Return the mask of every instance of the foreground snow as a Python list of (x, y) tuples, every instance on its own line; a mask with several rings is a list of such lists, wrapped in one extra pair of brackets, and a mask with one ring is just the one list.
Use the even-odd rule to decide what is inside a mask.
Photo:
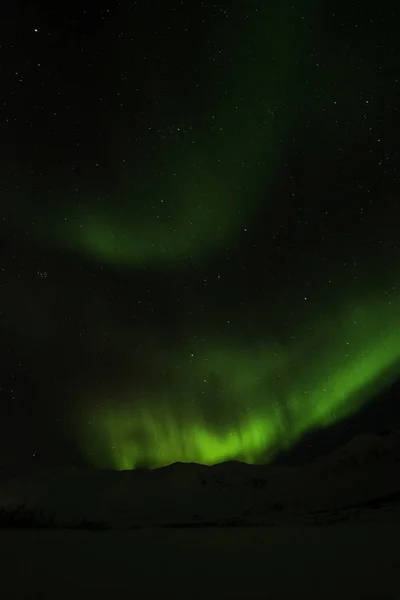
[(400, 592), (400, 554), (398, 550), (400, 526), (367, 524), (349, 526), (321, 527), (282, 526), (249, 528), (223, 528), (147, 529), (132, 531), (79, 532), (75, 531), (0, 531), (1, 597), (17, 600), (40, 599), (107, 599), (148, 598), (201, 599), (268, 598), (276, 600), (293, 598), (357, 600), (361, 599), (398, 600)]
[[(194, 464), (176, 464), (159, 470), (118, 472), (59, 468), (26, 473), (9, 469), (0, 470), (0, 595), (9, 600), (58, 599), (181, 598), (232, 599), (236, 598), (359, 599), (400, 600), (400, 429), (395, 429), (381, 436), (360, 436), (334, 452), (300, 468), (284, 468), (227, 463), (210, 467)], [(38, 508), (53, 519), (49, 530), (14, 528), (40, 525), (35, 518), (28, 521)], [(65, 528), (88, 527), (88, 521), (104, 530), (90, 531)]]

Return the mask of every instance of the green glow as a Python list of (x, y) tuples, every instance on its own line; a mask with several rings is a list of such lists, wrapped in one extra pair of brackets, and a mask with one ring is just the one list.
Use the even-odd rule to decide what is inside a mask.
[[(119, 410), (105, 409), (99, 412), (91, 421), (91, 427), (99, 430), (95, 433), (104, 433), (104, 437), (100, 438), (106, 454), (94, 457), (94, 464), (99, 467), (109, 467), (119, 469), (131, 469), (143, 463), (151, 467), (157, 467), (176, 462), (198, 462), (202, 464), (211, 464), (225, 461), (233, 457), (240, 457), (250, 463), (260, 455), (274, 436), (274, 421), (268, 418), (244, 419), (239, 430), (222, 433), (214, 431), (204, 423), (200, 414), (196, 421), (182, 427), (170, 406), (159, 407), (153, 412), (143, 404), (143, 408), (137, 407), (133, 408), (128, 406)], [(145, 438), (145, 445), (135, 442), (133, 432), (140, 432), (140, 437)], [(91, 439), (88, 448), (96, 448)]]
[[(36, 203), (22, 193), (6, 206), (11, 220), (22, 233), (26, 228), (40, 245), (77, 254), (82, 263), (105, 265), (107, 276), (113, 267), (126, 267), (133, 280), (143, 266), (179, 267), (180, 261), (201, 261), (213, 254), (220, 261), (223, 247), (234, 247), (248, 224), (256, 222), (258, 211), (275, 204), (282, 213), (282, 197), (269, 193), (292, 152), (292, 140), (310, 120), (325, 144), (336, 144), (347, 129), (354, 138), (354, 129), (343, 125), (343, 119), (363, 121), (357, 78), (361, 63), (349, 60), (350, 49), (331, 53), (331, 67), (317, 68), (312, 30), (319, 37), (325, 8), (313, 1), (305, 6), (267, 2), (255, 12), (247, 3), (238, 3), (225, 31), (210, 31), (206, 43), (224, 39), (219, 70), (204, 58), (199, 61), (205, 70), (201, 89), (187, 89), (151, 114), (151, 132), (126, 145), (133, 153), (144, 146), (141, 157), (125, 155), (126, 126), (135, 102), (130, 78), (118, 90), (118, 103), (127, 108), (110, 116), (111, 185), (84, 178), (88, 194), (74, 184), (59, 197), (53, 191), (48, 201)], [(301, 299), (283, 299), (278, 315), (261, 315), (259, 331), (252, 341), (246, 338), (245, 308), (230, 334), (214, 339), (182, 313), (178, 327), (188, 332), (187, 339), (204, 339), (185, 353), (173, 340), (162, 357), (163, 332), (148, 331), (149, 366), (139, 383), (129, 373), (106, 391), (82, 390), (72, 427), (86, 458), (96, 466), (128, 469), (144, 464), (155, 467), (181, 461), (211, 464), (231, 459), (253, 462), (269, 460), (278, 450), (289, 447), (307, 431), (326, 426), (355, 412), (379, 389), (389, 383), (400, 359), (400, 301), (393, 286), (381, 286), (372, 275), (366, 286), (353, 282), (354, 296), (350, 297), (348, 282), (342, 281), (334, 292), (338, 308), (326, 308), (317, 283), (312, 292), (320, 305), (303, 310)], [(126, 355), (126, 343), (136, 343), (139, 335), (127, 319), (121, 324), (96, 288), (85, 292), (88, 318), (97, 334), (87, 341), (90, 354), (101, 343)], [(39, 337), (48, 348), (52, 326), (45, 307), (38, 306), (36, 322), (32, 327), (31, 315), (21, 310), (15, 316), (18, 331), (29, 330), (36, 349)], [(181, 131), (166, 143), (156, 134), (158, 118)], [(118, 72), (132, 72), (130, 49), (121, 42)], [(275, 318), (289, 338), (276, 344), (272, 331)], [(164, 386), (156, 383), (161, 369), (169, 374)], [(335, 118), (325, 118), (328, 105), (335, 107)], [(106, 323), (109, 334), (106, 342), (99, 333)], [(14, 297), (25, 298), (24, 294), (19, 285)], [(146, 381), (146, 374), (154, 369), (154, 380)], [(210, 329), (217, 330), (210, 309)], [(102, 164), (99, 173), (104, 176), (108, 171)]]
[(306, 328), (307, 334), (285, 346), (265, 345), (247, 349), (238, 347), (210, 344), (206, 352), (203, 344), (187, 358), (171, 352), (168, 368), (173, 371), (177, 363), (181, 364), (175, 383), (152, 395), (142, 395), (126, 389), (112, 397), (94, 398), (97, 407), (87, 405), (81, 416), (80, 443), (86, 455), (96, 466), (129, 469), (143, 463), (151, 467), (157, 467), (178, 461), (211, 464), (233, 459), (249, 462), (266, 461), (280, 449), (287, 448), (306, 432), (319, 427), (324, 427), (354, 412), (380, 388), (386, 385), (397, 371), (400, 354), (400, 300), (393, 287), (392, 292), (363, 305), (348, 300), (343, 310)]
[[(218, 82), (210, 91), (204, 106), (194, 97), (192, 107), (189, 103), (183, 114), (176, 117), (176, 108), (171, 108), (171, 121), (190, 120), (190, 127), (180, 133), (175, 143), (169, 142), (167, 153), (162, 141), (156, 142), (153, 155), (138, 172), (135, 165), (124, 170), (119, 169), (117, 190), (108, 190), (108, 200), (101, 202), (85, 198), (85, 211), (75, 209), (66, 220), (63, 212), (56, 220), (54, 231), (58, 241), (103, 263), (118, 266), (128, 266), (146, 263), (171, 263), (214, 250), (238, 231), (246, 213), (256, 211), (260, 203), (257, 193), (260, 183), (270, 184), (284, 161), (286, 147), (300, 122), (301, 116), (291, 97), (304, 93), (304, 84), (299, 69), (299, 43), (304, 57), (311, 42), (307, 28), (302, 31), (302, 12), (265, 7), (252, 15), (249, 11), (246, 18), (238, 14), (236, 23), (230, 22), (224, 45), (221, 69), (214, 75)], [(120, 89), (120, 103), (129, 107), (132, 90), (130, 85)], [(121, 63), (129, 63), (129, 54), (121, 43)], [(213, 67), (210, 66), (206, 81), (213, 77)], [(298, 40), (291, 32), (297, 30)], [(261, 200), (265, 204), (265, 191)]]

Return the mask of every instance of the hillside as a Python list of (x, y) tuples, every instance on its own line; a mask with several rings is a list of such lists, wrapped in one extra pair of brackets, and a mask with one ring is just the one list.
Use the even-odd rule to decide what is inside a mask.
[(53, 517), (57, 526), (73, 526), (83, 522), (101, 523), (110, 528), (125, 528), (155, 526), (253, 524), (271, 524), (277, 522), (303, 520), (314, 514), (326, 514), (345, 510), (347, 516), (360, 518), (360, 512), (365, 515), (379, 498), (388, 499), (380, 503), (396, 513), (398, 504), (396, 493), (400, 495), (400, 427), (390, 429), (381, 435), (361, 435), (330, 453), (302, 467), (285, 467), (250, 465), (238, 462), (228, 462), (209, 467), (197, 464), (178, 463), (155, 470), (115, 471), (68, 468), (47, 469), (21, 474), (3, 472), (0, 487), (0, 506), (9, 508), (19, 506), (32, 510), (43, 510), (45, 515)]

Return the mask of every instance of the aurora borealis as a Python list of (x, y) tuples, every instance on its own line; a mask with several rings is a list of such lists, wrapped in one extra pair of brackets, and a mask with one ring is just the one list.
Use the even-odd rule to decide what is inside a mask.
[(91, 14), (70, 7), (65, 14), (34, 11), (20, 19), (20, 39), (10, 46), (4, 115), (2, 238), (5, 251), (1, 305), (4, 322), (2, 428), (2, 455), (58, 456), (102, 468), (158, 467), (178, 461), (211, 464), (224, 461), (267, 462), (308, 434), (352, 417), (397, 379), (400, 359), (400, 309), (398, 139), (399, 114), (394, 99), (400, 84), (397, 33), (383, 7), (308, 4), (247, 2), (240, 8), (219, 4), (166, 3), (163, 7), (151, 2), (140, 6), (96, 7)]
[[(88, 426), (84, 438), (84, 449), (90, 454), (90, 448), (103, 447), (96, 458), (99, 467), (106, 465), (124, 469), (143, 464), (155, 467), (180, 461), (212, 464), (232, 459), (256, 462), (293, 443), (309, 429), (326, 426), (356, 411), (378, 388), (390, 382), (397, 373), (399, 364), (398, 301), (392, 302), (388, 311), (387, 300), (380, 306), (361, 308), (331, 317), (327, 323), (316, 323), (306, 338), (285, 349), (272, 346), (244, 348), (228, 346), (219, 348), (213, 345), (205, 353), (203, 348), (194, 348), (193, 357), (185, 362), (168, 387), (147, 396), (139, 393), (133, 405), (128, 391), (117, 394), (120, 401), (116, 407), (105, 397), (95, 397), (101, 404), (96, 409), (82, 401)], [(312, 342), (313, 336), (324, 340), (324, 345)], [(342, 348), (343, 356), (337, 357), (337, 348)], [(366, 333), (374, 340), (368, 344)]]

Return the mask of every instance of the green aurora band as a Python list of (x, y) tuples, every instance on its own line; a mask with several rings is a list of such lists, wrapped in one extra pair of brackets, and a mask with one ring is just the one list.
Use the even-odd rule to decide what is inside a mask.
[[(345, 310), (325, 320), (316, 321), (309, 329), (309, 334), (286, 348), (266, 345), (246, 349), (229, 345), (211, 346), (206, 353), (203, 345), (183, 366), (184, 372), (176, 376), (176, 386), (170, 385), (168, 391), (139, 397), (134, 391), (125, 390), (113, 398), (97, 397), (88, 405), (86, 397), (81, 404), (79, 442), (87, 459), (100, 468), (131, 469), (140, 466), (155, 468), (177, 462), (196, 462), (209, 465), (235, 459), (250, 463), (267, 462), (280, 450), (287, 449), (309, 430), (325, 427), (355, 412), (376, 392), (390, 383), (398, 370), (400, 355), (400, 298), (394, 286), (390, 293), (384, 292), (381, 298), (368, 303), (348, 302)], [(169, 366), (172, 371), (178, 358), (175, 354)], [(220, 425), (216, 424), (217, 413), (221, 414)]]

